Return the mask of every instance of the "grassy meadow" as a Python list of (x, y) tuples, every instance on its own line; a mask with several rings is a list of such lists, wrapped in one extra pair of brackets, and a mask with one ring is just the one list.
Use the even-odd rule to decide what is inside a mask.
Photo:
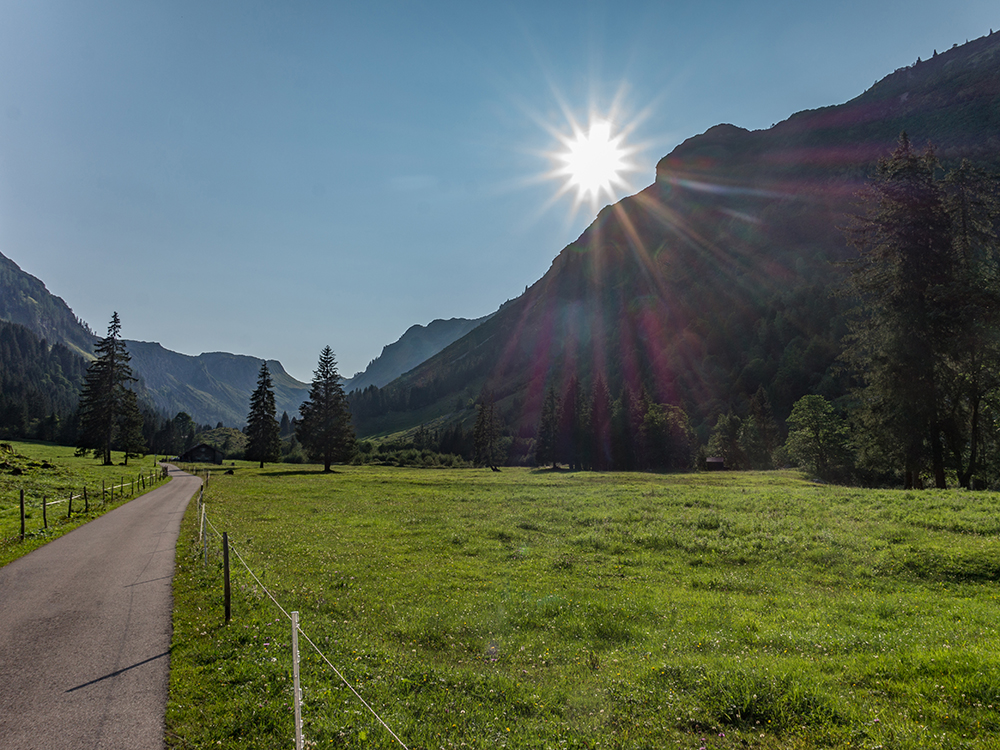
[[(312, 466), (238, 464), (233, 475), (213, 473), (205, 495), (209, 517), (287, 611), (300, 610), (302, 629), (409, 748), (996, 748), (1000, 727), (1000, 602), (998, 598), (1000, 497), (993, 493), (876, 491), (816, 485), (791, 472), (672, 475), (344, 467), (327, 476)], [(289, 622), (233, 557), (233, 621), (223, 624), (221, 565), (215, 534), (207, 566), (197, 539), (197, 507), (191, 503), (178, 548), (167, 738), (171, 748), (288, 748), (293, 736)], [(400, 746), (308, 645), (300, 639), (306, 747), (392, 748)]]
[[(149, 482), (151, 471), (156, 477), (153, 456), (130, 459), (128, 466), (123, 466), (124, 454), (113, 451), (114, 466), (104, 466), (92, 457), (77, 457), (74, 448), (33, 441), (2, 441), (0, 445), (0, 566), (13, 560), (119, 505), (143, 491), (141, 487), (133, 491), (132, 482), (140, 473), (145, 475), (146, 489), (151, 489)], [(102, 481), (107, 488), (119, 485), (123, 479), (127, 483), (125, 497), (121, 498), (116, 488), (114, 501), (101, 502)], [(83, 497), (73, 499), (72, 516), (67, 518), (68, 505), (66, 501), (70, 494), (80, 495), (87, 488), (89, 510), (85, 513)], [(20, 540), (20, 492), (25, 491), (25, 539)], [(41, 504), (44, 496), (47, 503), (47, 529), (44, 524)]]

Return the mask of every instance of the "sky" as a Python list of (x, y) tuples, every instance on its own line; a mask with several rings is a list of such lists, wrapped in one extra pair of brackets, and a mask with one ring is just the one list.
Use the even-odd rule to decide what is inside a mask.
[[(0, 0), (0, 252), (40, 279), (101, 336), (117, 310), (124, 338), (156, 342), (187, 355), (220, 350), (279, 360), (290, 374), (308, 383), (324, 345), (333, 347), (342, 376), (352, 376), (415, 323), (488, 315), (542, 276), (562, 248), (579, 237), (601, 207), (652, 184), (656, 162), (680, 143), (721, 122), (762, 130), (798, 111), (849, 101), (893, 70), (1000, 28), (997, 0), (723, 2), (719, 0), (640, 2), (467, 2), (148, 0)], [(593, 121), (606, 122), (629, 167), (613, 190), (584, 201), (556, 172), (574, 126), (586, 132)]]

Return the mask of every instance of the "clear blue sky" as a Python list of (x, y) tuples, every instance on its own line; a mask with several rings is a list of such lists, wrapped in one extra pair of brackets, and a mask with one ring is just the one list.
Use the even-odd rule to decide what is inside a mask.
[(800, 110), (845, 102), (896, 68), (1000, 28), (997, 0), (674, 2), (305, 2), (0, 0), (0, 251), (39, 278), (102, 335), (114, 309), (120, 313), (125, 338), (155, 341), (180, 352), (226, 351), (279, 359), (293, 376), (308, 381), (324, 344), (333, 347), (345, 377), (357, 372), (414, 323), (487, 314), (540, 277), (560, 250), (581, 233), (595, 214), (544, 176), (570, 116), (585, 124), (590, 110), (605, 114), (617, 101), (616, 129), (630, 126), (636, 169), (616, 199), (652, 183), (655, 162), (679, 143), (722, 121), (752, 129), (766, 128)]

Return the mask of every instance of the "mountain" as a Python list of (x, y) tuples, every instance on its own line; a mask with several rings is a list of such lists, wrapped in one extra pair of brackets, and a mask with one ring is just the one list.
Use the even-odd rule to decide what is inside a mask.
[(744, 414), (756, 389), (763, 386), (780, 421), (786, 418), (795, 400), (810, 392), (838, 398), (847, 387), (834, 363), (842, 345), (845, 301), (830, 295), (844, 274), (837, 262), (853, 256), (840, 229), (847, 221), (857, 193), (879, 158), (890, 154), (904, 129), (918, 148), (931, 141), (947, 167), (964, 157), (994, 169), (1000, 165), (1000, 34), (992, 34), (894, 72), (848, 103), (798, 113), (767, 130), (749, 131), (724, 123), (682, 143), (657, 164), (655, 184), (602, 210), (581, 237), (561, 251), (544, 277), (487, 321), (384, 388), (352, 395), (352, 410), (361, 437), (432, 423), (469, 422), (475, 415), (469, 405), (484, 386), (494, 391), (498, 406), (515, 435), (533, 435), (546, 389), (562, 392), (573, 376), (586, 385), (603, 378), (615, 396), (626, 388), (684, 408), (703, 441), (717, 416), (730, 410)]
[(63, 299), (51, 294), (40, 280), (24, 271), (15, 263), (0, 253), (0, 320), (5, 320), (22, 325), (51, 344), (58, 342), (87, 359), (93, 359), (92, 350), (95, 336), (84, 323), (77, 318)]
[(345, 392), (364, 389), (373, 386), (380, 388), (423, 362), (491, 317), (485, 316), (478, 319), (453, 318), (448, 320), (436, 319), (426, 326), (418, 325), (412, 326), (395, 342), (384, 347), (380, 355), (369, 363), (365, 370), (344, 381)]
[[(246, 421), (250, 394), (255, 387), (262, 359), (244, 355), (209, 353), (195, 357), (167, 350), (159, 344), (126, 340), (133, 370), (144, 386), (153, 405), (171, 417), (181, 411), (187, 412), (197, 423), (213, 425), (220, 422), (230, 426), (242, 426)], [(93, 345), (98, 338), (84, 322), (78, 319), (63, 299), (52, 294), (39, 279), (23, 271), (15, 262), (0, 254), (0, 319), (22, 325), (50, 344), (61, 344), (87, 359), (93, 359)], [(308, 385), (292, 378), (277, 361), (269, 360), (268, 365), (274, 382), (277, 411), (295, 415), (308, 394)]]
[[(218, 352), (190, 356), (168, 350), (157, 343), (134, 341), (126, 341), (133, 369), (142, 380), (154, 405), (169, 416), (185, 410), (197, 423), (213, 425), (219, 422), (231, 427), (245, 425), (249, 406), (249, 396), (255, 388), (262, 360), (256, 357)], [(274, 386), (276, 409), (279, 416), (284, 411), (297, 416), (300, 404), (308, 397), (309, 387), (287, 374), (279, 361), (266, 360)]]

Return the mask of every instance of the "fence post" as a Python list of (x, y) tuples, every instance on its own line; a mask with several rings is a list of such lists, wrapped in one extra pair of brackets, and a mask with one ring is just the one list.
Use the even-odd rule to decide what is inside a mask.
[[(45, 496), (43, 494), (42, 501), (43, 524), (43, 528), (47, 529), (47, 505)], [(72, 497), (72, 491), (71, 494)]]
[(23, 541), (25, 534), (25, 511), (24, 492), (23, 487), (20, 491), (20, 539)]
[(72, 493), (71, 491), (68, 499), (67, 510), (67, 518), (71, 518), (72, 508)]
[(291, 611), (292, 629), (293, 686), (293, 691), (295, 726), (295, 744), (296, 750), (303, 750), (301, 707), (301, 697), (299, 665), (298, 631), (299, 627), (298, 623), (299, 611)]
[(105, 481), (106, 480), (102, 479), (102, 491), (101, 502), (102, 506), (105, 503), (106, 499), (106, 492)]
[(83, 496), (85, 504), (85, 512), (89, 512), (89, 503), (86, 484), (83, 489)]
[(224, 577), (225, 620), (226, 624), (230, 623), (231, 615), (231, 597), (230, 578), (229, 553), (228, 532), (223, 532), (223, 555)]

